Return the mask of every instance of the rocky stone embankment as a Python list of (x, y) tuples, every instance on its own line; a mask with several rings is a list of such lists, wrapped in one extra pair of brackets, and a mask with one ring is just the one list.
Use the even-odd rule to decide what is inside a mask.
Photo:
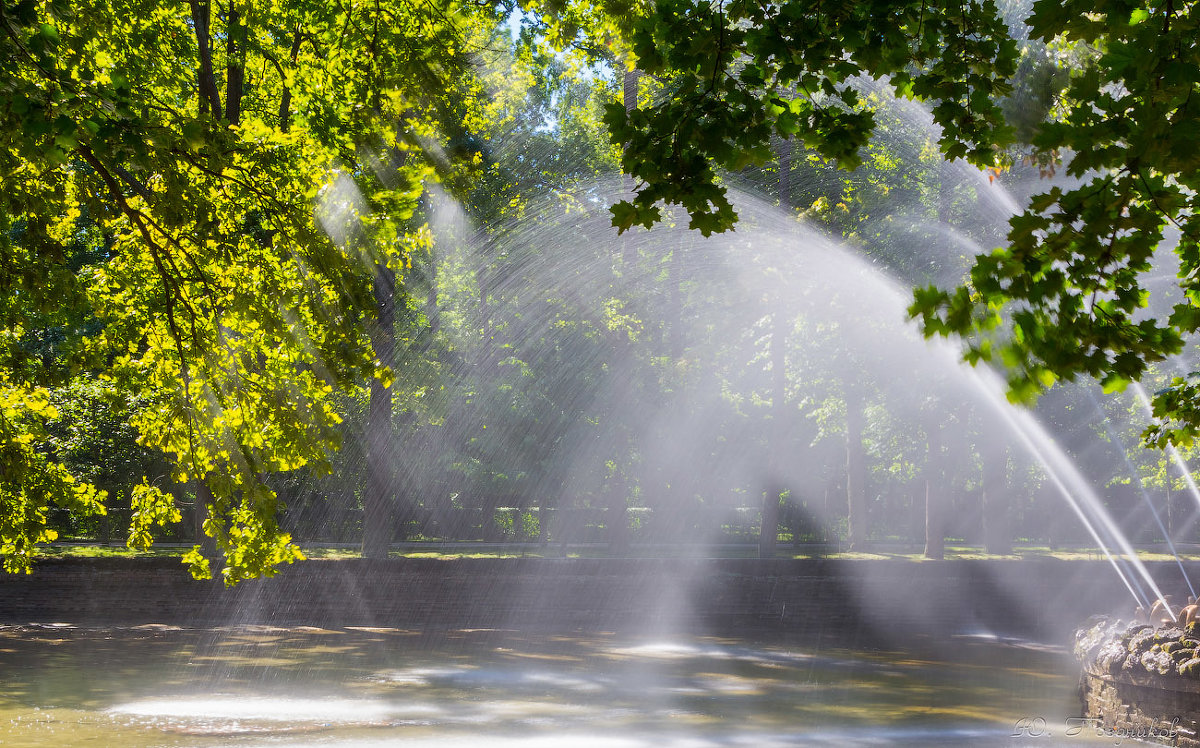
[(1200, 748), (1200, 622), (1193, 621), (1182, 627), (1175, 625), (1157, 626), (1146, 623), (1099, 617), (1077, 633), (1075, 652), (1082, 664), (1081, 693), (1086, 717), (1100, 731), (1116, 736), (1135, 738), (1183, 748)]

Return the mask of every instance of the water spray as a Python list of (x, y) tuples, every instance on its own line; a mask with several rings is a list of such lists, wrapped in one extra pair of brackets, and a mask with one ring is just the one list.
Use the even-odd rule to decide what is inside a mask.
[[(1030, 453), (1038, 460), (1061, 495), (1075, 513), (1107, 559), (1139, 606), (1149, 609), (1152, 600), (1162, 600), (1164, 595), (1114, 520), (1104, 508), (1086, 481), (1056, 443), (1045, 432), (1030, 413), (1010, 407), (1002, 407), (1003, 398), (998, 396), (1003, 387), (991, 371), (974, 369), (973, 378), (982, 392), (991, 396), (983, 398), (1005, 421)], [(1125, 558), (1116, 557), (1109, 546), (1114, 544)], [(1112, 541), (1105, 542), (1100, 530)], [(1086, 504), (1086, 511), (1079, 498), (1077, 492)], [(1146, 593), (1147, 588), (1154, 594), (1152, 598)]]
[[(1127, 453), (1119, 438), (1114, 432), (1110, 421), (1105, 414), (1093, 392), (1089, 390), (1088, 395), (1095, 408), (1103, 416), (1106, 432), (1111, 442), (1121, 447), (1121, 453), (1132, 480), (1136, 482), (1138, 490), (1143, 501), (1149, 510), (1180, 570), (1182, 576), (1192, 597), (1196, 597), (1196, 593), (1169, 532), (1150, 498)], [(1135, 383), (1133, 387), (1147, 410), (1148, 414), (1152, 416), (1149, 406), (1149, 402), (1142, 387)], [(1183, 460), (1176, 450), (1172, 446), (1170, 449), (1179, 464)]]

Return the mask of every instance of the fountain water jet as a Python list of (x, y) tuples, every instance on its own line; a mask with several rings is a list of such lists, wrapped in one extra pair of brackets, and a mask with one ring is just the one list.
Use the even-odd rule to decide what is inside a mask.
[[(1189, 494), (1200, 509), (1200, 489), (1193, 478), (1191, 470), (1176, 446), (1168, 443), (1167, 451), (1171, 459), (1179, 470), (1181, 476), (1188, 488)], [(1131, 388), (1134, 392), (1148, 417), (1154, 417), (1152, 404), (1148, 395), (1140, 383), (1131, 383)]]
[[(1006, 640), (962, 636), (980, 629), (1004, 633), (1008, 623), (1046, 606), (1028, 573), (975, 575), (965, 584), (945, 585), (954, 568), (937, 564), (767, 561), (744, 573), (702, 561), (689, 565), (608, 559), (543, 559), (528, 574), (513, 566), (472, 586), (486, 565), (429, 569), (422, 580), (388, 581), (381, 565), (337, 614), (380, 617), (368, 628), (279, 634), (281, 641), (222, 647), (236, 632), (161, 654), (134, 640), (128, 670), (138, 675), (105, 710), (107, 742), (154, 744), (165, 733), (229, 735), (240, 745), (278, 745), (291, 729), (327, 730), (320, 738), (335, 747), (406, 741), (415, 745), (511, 744), (712, 746), (809, 744), (1008, 745), (1014, 722), (1043, 710), (1068, 717), (1075, 680), (1053, 655)], [(552, 452), (563, 464), (521, 488), (582, 516), (603, 498), (617, 471), (606, 464), (629, 457), (647, 505), (646, 526), (665, 541), (719, 531), (738, 510), (754, 511), (771, 481), (784, 482), (822, 527), (842, 511), (822, 504), (834, 456), (844, 457), (846, 384), (860, 384), (868, 423), (910, 423), (907, 440), (950, 419), (922, 416), (931, 389), (961, 421), (983, 417), (988, 437), (1014, 446), (1013, 462), (1046, 459), (1052, 478), (1068, 494), (1086, 481), (1060, 467), (1041, 428), (1007, 406), (999, 389), (956, 362), (950, 347), (927, 344), (903, 320), (906, 292), (871, 265), (752, 197), (743, 197), (744, 224), (735, 236), (704, 242), (664, 229), (613, 239), (603, 210), (562, 213), (548, 205), (522, 228), (494, 235), (483, 248), (468, 241), (481, 233), (465, 224), (441, 234), (446, 263), (469, 271), (451, 273), (439, 291), (458, 358), (445, 367), (467, 383), (496, 382), (492, 413), (462, 409), (433, 430), (450, 445), (452, 428), (496, 440), (489, 453), (526, 465)], [(736, 642), (705, 640), (704, 606), (734, 608), (761, 588), (753, 613), (779, 640), (759, 642), (751, 630), (724, 629)], [(465, 608), (443, 642), (429, 642), (406, 632), (434, 627), (392, 600), (392, 608), (367, 602), (371, 589), (389, 585), (414, 608)], [(766, 429), (765, 410), (773, 395), (774, 342), (784, 347), (786, 428)], [(342, 712), (272, 719), (258, 699), (266, 691), (279, 696), (275, 715), (303, 712), (307, 699), (341, 697)], [(61, 699), (61, 723), (86, 725), (97, 711), (87, 695)], [(532, 634), (518, 607), (498, 607), (507, 598), (541, 606), (549, 634)], [(764, 476), (767, 431), (790, 446), (778, 476)], [(6, 667), (0, 651), (0, 665), (35, 682), (10, 684), (12, 693), (38, 693), (37, 675), (62, 666)], [(244, 594), (264, 596), (255, 611), (280, 611), (269, 603), (288, 573)], [(580, 613), (628, 605), (627, 621), (588, 621)], [(1101, 538), (1110, 528), (1081, 498), (1075, 506)], [(677, 334), (670, 356), (646, 356), (646, 343)], [(928, 651), (880, 650), (878, 642), (926, 641)], [(503, 272), (471, 264), (484, 252), (503, 255)], [(623, 569), (627, 579), (592, 585), (604, 569)], [(556, 403), (560, 412), (527, 419), (537, 402)], [(1127, 584), (1155, 590), (1151, 581), (1123, 568)], [(469, 348), (471, 331), (488, 329), (488, 344)], [(963, 438), (954, 440), (963, 464), (974, 459)], [(309, 602), (299, 593), (287, 601), (289, 616)], [(689, 253), (674, 278), (671, 251)], [(813, 632), (843, 637), (836, 650)], [(442, 448), (416, 445), (413, 453), (437, 456)], [(551, 540), (574, 529), (563, 524), (550, 529)], [(489, 289), (479, 318), (479, 288)], [(988, 581), (988, 596), (970, 587)], [(188, 631), (161, 634), (187, 641)], [(479, 598), (454, 597), (465, 587)], [(673, 329), (655, 327), (668, 314)]]
[[(1151, 514), (1164, 539), (1169, 551), (1176, 563), (1192, 597), (1196, 598), (1196, 592), (1184, 567), (1176, 546), (1135, 469), (1123, 447), (1121, 453), (1132, 480), (1136, 482), (1139, 493), (1143, 503)], [(1134, 390), (1143, 404), (1148, 414), (1152, 416), (1149, 400), (1140, 384), (1134, 383)], [(1105, 417), (1105, 427), (1110, 440), (1115, 444), (1120, 444), (1112, 428), (1111, 422)], [(1187, 473), (1186, 464), (1172, 445), (1169, 450), (1173, 453), (1173, 458), (1178, 457), (1176, 463)], [(1094, 394), (1089, 391), (1089, 396), (1097, 411), (1102, 413), (1100, 405), (1096, 400)]]
[[(1038, 456), (1062, 498), (1067, 502), (1110, 563), (1138, 605), (1148, 607), (1155, 600), (1163, 600), (1164, 596), (1152, 576), (1139, 559), (1135, 550), (1084, 478), (1062, 451), (1027, 412), (1014, 409), (997, 408), (997, 414), (1010, 424), (1031, 452)], [(997, 377), (984, 374), (979, 378), (984, 387), (999, 395), (1003, 392)], [(1114, 546), (1122, 553), (1122, 557), (1115, 556), (1112, 550)], [(1154, 594), (1148, 595), (1142, 583)]]
[[(487, 248), (506, 259), (505, 272), (488, 285), (523, 303), (520, 322), (508, 322), (506, 350), (534, 371), (559, 348), (554, 330), (566, 325), (608, 326), (608, 336), (646, 339), (666, 313), (683, 345), (673, 353), (674, 371), (631, 358), (628, 344), (593, 347), (573, 361), (575, 368), (551, 370), (569, 402), (586, 410), (614, 392), (637, 393), (641, 377), (663, 380), (683, 371), (668, 403), (639, 400), (605, 403), (599, 428), (584, 439), (574, 424), (559, 433), (539, 435), (537, 440), (573, 443), (563, 482), (532, 489), (544, 495), (559, 492), (557, 506), (570, 502), (562, 487), (598, 496), (606, 480), (595, 472), (619, 445), (631, 445), (642, 471), (684, 498), (698, 486), (728, 487), (746, 497), (763, 488), (760, 427), (750, 420), (739, 426), (737, 411), (772, 402), (773, 340), (782, 335), (789, 349), (783, 358), (791, 388), (811, 386), (837, 404), (847, 381), (856, 378), (868, 386), (867, 405), (900, 420), (922, 418), (911, 394), (936, 381), (939, 393), (1007, 426), (991, 438), (1021, 445), (1026, 459), (1042, 468), (1102, 551), (1135, 602), (1143, 606), (1162, 596), (1159, 587), (1090, 486), (1032, 416), (1009, 407), (1000, 384), (959, 364), (950, 346), (929, 346), (902, 322), (908, 293), (874, 267), (754, 198), (743, 194), (737, 199), (744, 221), (734, 236), (701, 241), (662, 227), (612, 239), (605, 213), (544, 206), (517, 227), (497, 231)], [(832, 518), (817, 500), (829, 464), (811, 444), (831, 439), (812, 420), (827, 417), (819, 407), (793, 400), (787, 403), (790, 421), (782, 432), (793, 456), (775, 480), (788, 485), (819, 523)], [(598, 388), (580, 381), (579, 373), (591, 367), (623, 381)], [(674, 283), (688, 291), (685, 315), (668, 303)], [(662, 621), (681, 615), (679, 600), (671, 600), (650, 617)], [(588, 309), (609, 309), (608, 318), (571, 316)], [(731, 438), (717, 450), (710, 437), (723, 430)], [(680, 268), (667, 259), (687, 247), (688, 256)], [(568, 308), (541, 303), (546, 297), (568, 301)], [(661, 502), (649, 518), (666, 513)], [(607, 424), (619, 424), (619, 431), (604, 431)], [(465, 227), (458, 236), (479, 234)], [(605, 186), (588, 192), (608, 194)]]
[[(752, 196), (739, 197), (744, 222), (735, 235), (703, 242), (665, 228), (614, 238), (603, 208), (618, 185), (591, 188), (582, 206), (535, 205), (521, 226), (474, 228), (453, 205), (437, 209), (438, 257), (452, 270), (433, 293), (454, 353), (437, 362), (467, 395), (449, 404), (424, 443), (405, 444), (411, 481), (443, 509), (467, 492), (424, 479), (464, 433), (475, 440), (460, 458), (488, 467), (486, 489), (531, 497), (584, 520), (552, 526), (552, 540), (595, 531), (586, 516), (623, 488), (652, 503), (645, 523), (665, 545), (686, 537), (701, 545), (733, 516), (757, 513), (760, 495), (783, 483), (824, 532), (843, 511), (829, 500), (834, 458), (844, 459), (852, 396), (875, 423), (909, 423), (908, 440), (951, 419), (983, 414), (982, 437), (1024, 448), (1013, 460), (1040, 464), (1136, 600), (1161, 596), (1156, 583), (1084, 479), (1031, 415), (1008, 407), (996, 378), (964, 368), (949, 347), (926, 344), (903, 321), (908, 292), (867, 262)], [(715, 567), (702, 562), (657, 584), (654, 565), (640, 561), (629, 575), (644, 589), (625, 625), (639, 636), (615, 642), (607, 618), (583, 630), (576, 610), (554, 610), (553, 572), (561, 571), (575, 587), (589, 582), (585, 564), (555, 558), (504, 589), (510, 597), (544, 604), (553, 635), (523, 637), (519, 612), (507, 607), (484, 619), (473, 609), (444, 642), (407, 644), (400, 633), (339, 629), (317, 643), (271, 647), (261, 665), (243, 649), (195, 646), (196, 658), (214, 673), (251, 672), (219, 698), (197, 697), (187, 676), (164, 689), (152, 677), (109, 711), (121, 720), (122, 737), (144, 738), (138, 719), (165, 720), (170, 728), (230, 730), (239, 719), (329, 728), (331, 745), (416, 744), (699, 746), (826, 744), (1010, 745), (1013, 724), (1049, 708), (1064, 716), (1075, 678), (1062, 676), (1054, 659), (1006, 641), (953, 637), (1045, 608), (1037, 579), (1000, 580), (987, 590), (1005, 598), (976, 616), (969, 608), (988, 602), (967, 584), (945, 590), (936, 570), (818, 562), (803, 567), (803, 576), (832, 579), (809, 599), (788, 591), (787, 563), (766, 563), (738, 579), (737, 594), (775, 576), (757, 614), (769, 620), (780, 642), (697, 643), (696, 608), (738, 602), (738, 596), (706, 597)], [(886, 633), (938, 637), (934, 657), (851, 646), (829, 655), (827, 645), (788, 642), (790, 630), (823, 615), (845, 639), (867, 624)], [(439, 587), (429, 595), (399, 584), (393, 592), (436, 610), (484, 604)], [(571, 604), (613, 608), (625, 602), (632, 585), (622, 583)], [(355, 696), (331, 711), (311, 708), (314, 686)], [(765, 454), (774, 439), (786, 441), (789, 458), (769, 476)], [(157, 673), (188, 673), (189, 658), (148, 658)], [(379, 615), (362, 593), (342, 615)], [(944, 403), (934, 419), (922, 414), (930, 390)], [(787, 407), (784, 424), (765, 414), (778, 396)], [(258, 693), (299, 691), (268, 708)], [(427, 395), (419, 383), (402, 382), (413, 402)], [(975, 459), (964, 439), (956, 439), (962, 465)], [(314, 656), (338, 672), (311, 675)], [(465, 408), (467, 398), (487, 399), (490, 410)], [(342, 205), (354, 205), (348, 185), (336, 193)], [(463, 628), (491, 628), (486, 641)], [(666, 356), (644, 344), (662, 338)]]

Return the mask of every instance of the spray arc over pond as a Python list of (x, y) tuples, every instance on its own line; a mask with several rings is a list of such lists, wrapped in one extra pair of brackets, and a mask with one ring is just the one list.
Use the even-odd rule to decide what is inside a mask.
[[(940, 468), (925, 475), (935, 494), (951, 469), (974, 463), (973, 439), (986, 437), (1007, 478), (979, 488), (1002, 506), (1015, 506), (1032, 479), (1044, 474), (1110, 556), (1109, 602), (1128, 608), (1159, 596), (1154, 577), (1129, 555), (1116, 524), (1065, 455), (1030, 415), (1011, 409), (996, 382), (958, 363), (949, 345), (929, 344), (904, 320), (908, 293), (876, 264), (837, 245), (773, 207), (744, 195), (738, 232), (708, 240), (669, 226), (615, 237), (605, 209), (608, 187), (583, 192), (591, 197), (567, 210), (560, 204), (542, 206), (509, 230), (481, 233), (447, 204), (433, 224), (442, 268), (437, 291), (448, 353), (439, 362), (447, 382), (492, 383), (472, 397), (492, 399), (488, 409), (469, 409), (449, 398), (437, 408), (420, 402), (435, 397), (425, 381), (400, 381), (400, 396), (427, 408), (438, 428), (412, 429), (400, 452), (408, 486), (428, 486), (428, 524), (452, 521), (455, 495), (466, 488), (434, 480), (456, 466), (438, 462), (461, 434), (488, 434), (473, 458), (512, 467), (492, 471), (490, 489), (512, 497), (532, 496), (544, 526), (543, 554), (567, 553), (575, 545), (599, 541), (616, 511), (630, 519), (625, 559), (586, 559), (600, 565), (620, 563), (631, 580), (592, 595), (561, 596), (585, 581), (580, 559), (539, 559), (505, 594), (539, 606), (536, 626), (508, 610), (491, 614), (470, 608), (481, 603), (445, 586), (420, 595), (402, 585), (373, 593), (400, 609), (405, 601), (465, 610), (457, 626), (390, 620), (359, 598), (368, 626), (263, 625), (275, 612), (298, 618), (268, 592), (288, 575), (251, 589), (243, 620), (252, 625), (206, 628), (1, 630), (13, 644), (1, 657), (23, 676), (1, 707), (15, 734), (32, 746), (84, 737), (129, 745), (489, 745), (666, 746), (870, 745), (1008, 745), (1019, 720), (1043, 716), (1055, 721), (1073, 716), (1074, 665), (1061, 652), (1015, 636), (1044, 602), (1029, 596), (1030, 579), (979, 572), (998, 601), (974, 613), (977, 598), (930, 604), (938, 582), (917, 583), (903, 568), (885, 574), (867, 565), (836, 581), (837, 599), (786, 598), (776, 568), (731, 584), (727, 598), (710, 594), (716, 570), (702, 561), (683, 567), (637, 557), (663, 549), (704, 558), (727, 526), (755, 524), (765, 495), (782, 494), (780, 525), (793, 535), (837, 539), (860, 453), (899, 431), (899, 471), (926, 464), (930, 435), (941, 434)], [(771, 631), (710, 631), (696, 611), (738, 600), (737, 586), (765, 590), (758, 613)], [(873, 496), (863, 517), (869, 529), (913, 519), (916, 496), (903, 504)], [(589, 622), (565, 605), (628, 606), (618, 633), (604, 617)], [(864, 620), (882, 637), (857, 640), (855, 624)], [(952, 506), (944, 508), (947, 527), (963, 527)], [(104, 684), (88, 671), (100, 668), (113, 676)], [(483, 345), (465, 339), (473, 330), (486, 333)], [(365, 589), (387, 577), (354, 581)]]
[[(58, 630), (49, 645), (45, 633), (5, 632), (4, 663), (15, 676), (0, 703), (6, 743), (27, 746), (97, 743), (136, 746), (379, 746), (551, 745), (587, 748), (627, 748), (658, 745), (704, 748), (758, 745), (1009, 745), (1014, 715), (1069, 709), (1071, 679), (1037, 674), (1061, 660), (1044, 652), (977, 641), (964, 641), (954, 661), (936, 661), (847, 648), (822, 649), (779, 643), (765, 645), (719, 639), (626, 640), (612, 635), (531, 637), (515, 632), (450, 632), (444, 637), (423, 638), (399, 630), (293, 630), (242, 628), (213, 631)], [(86, 669), (94, 649), (103, 649), (108, 672), (102, 678)], [(986, 684), (978, 679), (981, 666), (990, 669)], [(20, 705), (27, 693), (40, 708)]]
[[(472, 267), (470, 284), (446, 295), (459, 316), (484, 315), (463, 328), (488, 331), (492, 317), (504, 317), (502, 352), (485, 351), (460, 365), (464, 371), (501, 370), (499, 394), (535, 417), (472, 425), (477, 433), (487, 429), (517, 465), (548, 457), (556, 467), (522, 490), (561, 510), (582, 502), (607, 509), (608, 494), (625, 491), (647, 539), (679, 541), (664, 528), (692, 527), (695, 538), (727, 517), (761, 513), (763, 494), (783, 493), (784, 524), (794, 540), (844, 537), (848, 495), (912, 490), (924, 480), (930, 492), (947, 494), (952, 470), (979, 470), (982, 511), (1014, 515), (1036, 483), (1057, 495), (1111, 561), (1134, 604), (1150, 603), (1161, 594), (1092, 486), (1034, 416), (1010, 405), (996, 377), (960, 363), (953, 345), (923, 340), (907, 316), (909, 289), (890, 278), (883, 263), (844, 248), (766, 203), (743, 193), (737, 201), (742, 220), (736, 232), (707, 239), (670, 224), (615, 237), (603, 208), (618, 195), (616, 186), (597, 186), (584, 205), (545, 204), (510, 227), (491, 231), (486, 241), (446, 202), (434, 227), (448, 248), (444, 262)], [(851, 534), (906, 529), (924, 497), (873, 496), (867, 517), (855, 517), (851, 498)], [(865, 449), (898, 463), (890, 473), (862, 476)], [(948, 530), (961, 533), (966, 511), (981, 512), (978, 505), (942, 509)], [(537, 415), (538, 399), (567, 405), (552, 419)], [(496, 298), (513, 306), (500, 311)]]

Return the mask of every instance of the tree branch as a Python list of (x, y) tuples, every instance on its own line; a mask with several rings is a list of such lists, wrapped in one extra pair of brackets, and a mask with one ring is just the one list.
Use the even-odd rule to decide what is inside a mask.
[(114, 200), (135, 226), (145, 242), (164, 286), (167, 322), (181, 359), (181, 365), (186, 367), (185, 348), (182, 335), (178, 327), (175, 315), (175, 304), (178, 300), (188, 309), (192, 319), (193, 340), (197, 337), (195, 326), (195, 312), (186, 301), (183, 296), (177, 280), (166, 268), (161, 257), (161, 249), (154, 240), (145, 224), (141, 219), (141, 214), (129, 205), (116, 179), (113, 175), (88, 147), (80, 146), (77, 150), (83, 160), (90, 165), (105, 184)]
[[(279, 107), (279, 126), (281, 131), (285, 133), (290, 130), (290, 106), (292, 98), (291, 88), (286, 84), (286, 76), (283, 70), (278, 68), (283, 82), (283, 92), (281, 96)], [(303, 38), (300, 27), (297, 26), (290, 52), (290, 60), (294, 69)]]
[(213, 72), (212, 59), (212, 45), (210, 33), (211, 7), (209, 0), (189, 0), (200, 59), (200, 68), (198, 72), (199, 94), (199, 110), (202, 115), (210, 111), (215, 119), (221, 119), (221, 105)]
[(228, 19), (226, 31), (226, 118), (231, 125), (240, 124), (241, 103), (244, 92), (245, 70), (245, 45), (244, 38), (246, 31), (235, 4), (231, 3), (228, 13)]

